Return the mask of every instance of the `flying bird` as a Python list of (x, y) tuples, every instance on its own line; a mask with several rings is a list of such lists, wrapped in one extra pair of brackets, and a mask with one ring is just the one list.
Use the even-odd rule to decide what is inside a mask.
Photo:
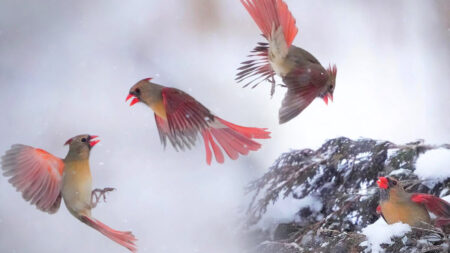
[(125, 232), (114, 230), (91, 216), (91, 209), (95, 207), (101, 197), (105, 198), (105, 193), (114, 189), (112, 188), (98, 189), (92, 190), (92, 180), (89, 163), (90, 150), (101, 140), (95, 139), (99, 136), (87, 135), (78, 135), (68, 140), (64, 145), (69, 145), (69, 151), (64, 159), (59, 158), (41, 149), (21, 144), (16, 144), (11, 147), (2, 158), (1, 163), (4, 176), (9, 177), (9, 181), (17, 190), (21, 192), (24, 199), (34, 205), (40, 210), (52, 214), (58, 210), (62, 199), (70, 213), (82, 222), (98, 231), (110, 239), (133, 252), (137, 251), (135, 243), (136, 239), (131, 232)]
[(168, 139), (171, 144), (177, 151), (182, 150), (189, 149), (194, 146), (198, 135), (203, 137), (206, 154), (206, 161), (209, 166), (212, 160), (212, 153), (214, 153), (215, 158), (218, 163), (224, 163), (224, 158), (221, 147), (229, 157), (234, 160), (238, 158), (239, 154), (246, 155), (251, 151), (256, 151), (262, 146), (252, 139), (266, 139), (270, 138), (270, 133), (264, 128), (245, 127), (233, 124), (218, 117), (213, 114), (203, 105), (188, 94), (178, 89), (167, 87), (151, 82), (151, 78), (146, 78), (133, 85), (129, 91), (126, 101), (132, 98), (130, 105), (131, 106), (141, 101), (153, 110), (161, 142), (165, 148)]
[(377, 183), (380, 189), (380, 204), (377, 208), (377, 212), (382, 215), (385, 221), (389, 224), (400, 222), (408, 224), (412, 226), (422, 227), (426, 224), (431, 224), (430, 212), (434, 213), (437, 217), (435, 221), (436, 226), (441, 227), (450, 224), (450, 204), (446, 201), (438, 197), (429, 194), (417, 193), (410, 193), (406, 192), (400, 182), (391, 177), (379, 177)]
[(275, 88), (275, 81), (274, 76), (277, 75), (282, 78), (283, 83), (282, 87), (287, 87), (287, 91), (283, 100), (281, 108), (279, 110), (279, 123), (284, 124), (298, 115), (317, 97), (322, 98), (327, 105), (329, 100), (333, 100), (337, 70), (335, 65), (329, 66), (326, 70), (317, 59), (309, 52), (301, 48), (291, 45), (298, 31), (295, 20), (284, 1), (280, 0), (241, 0), (241, 2), (258, 26), (267, 42), (260, 42), (251, 52), (249, 56), (250, 60), (242, 62), (235, 79), (239, 82), (246, 81), (244, 88), (250, 85), (254, 88), (263, 81), (267, 81), (272, 84), (271, 95), (273, 95)]

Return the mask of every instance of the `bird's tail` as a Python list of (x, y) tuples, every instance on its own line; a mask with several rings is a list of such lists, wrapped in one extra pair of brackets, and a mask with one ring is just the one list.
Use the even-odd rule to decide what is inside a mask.
[[(270, 138), (270, 132), (266, 131), (266, 128), (245, 127), (236, 125), (217, 117), (216, 116), (214, 121), (210, 123), (210, 127), (202, 131), (202, 134), (204, 141), (206, 153), (206, 160), (208, 164), (211, 164), (212, 156), (213, 151), (217, 162), (222, 164), (224, 161), (224, 156), (220, 147), (221, 147), (230, 158), (234, 160), (238, 158), (239, 154), (246, 155), (251, 151), (257, 151), (262, 145), (252, 140), (253, 139), (266, 139)], [(219, 145), (217, 145), (215, 141), (217, 141)], [(212, 148), (212, 153), (210, 148), (210, 147)]]
[(125, 247), (131, 251), (132, 252), (137, 252), (137, 248), (135, 244), (137, 240), (131, 232), (127, 231), (118, 231), (113, 229), (99, 221), (93, 218), (91, 218), (87, 216), (82, 216), (81, 221), (100, 232), (101, 233), (110, 239), (119, 244)]
[(436, 218), (435, 222), (435, 226), (443, 228), (444, 227), (448, 226), (450, 223), (450, 218), (445, 218), (440, 217)]
[(281, 0), (241, 0), (241, 2), (247, 10), (260, 29), (264, 36), (270, 41), (274, 39), (273, 36), (275, 35), (272, 33), (277, 31), (279, 27), (281, 27), (284, 35), (284, 39), (288, 47), (291, 45), (298, 31), (295, 20), (289, 10), (286, 3)]

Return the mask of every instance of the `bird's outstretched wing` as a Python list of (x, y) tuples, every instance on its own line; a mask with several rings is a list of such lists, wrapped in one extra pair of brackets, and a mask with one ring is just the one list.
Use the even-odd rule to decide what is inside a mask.
[(269, 41), (273, 39), (274, 31), (278, 31), (280, 26), (282, 31), (285, 47), (289, 48), (298, 32), (298, 28), (296, 26), (296, 21), (289, 10), (286, 3), (281, 0), (241, 0), (241, 2), (252, 17), (264, 35)]
[(279, 111), (279, 123), (281, 124), (285, 123), (300, 114), (320, 93), (322, 88), (328, 77), (328, 75), (324, 69), (319, 65), (314, 65), (309, 67), (298, 67), (290, 72), (288, 75), (283, 78), (283, 82), (287, 85), (288, 90), (282, 102), (282, 105)]
[(207, 164), (211, 164), (213, 153), (218, 163), (224, 163), (224, 155), (221, 149), (233, 160), (237, 159), (239, 154), (246, 155), (251, 151), (257, 151), (262, 145), (252, 140), (270, 138), (270, 133), (265, 128), (245, 127), (233, 124), (218, 117), (211, 114), (209, 110), (190, 96), (182, 91), (172, 88), (163, 88), (162, 93), (163, 101), (165, 108), (167, 120), (159, 116), (155, 115), (155, 117), (162, 142), (164, 146), (167, 138), (176, 149), (180, 149), (189, 148), (194, 145), (197, 135), (201, 134), (203, 138), (205, 146)]
[(271, 82), (273, 87), (275, 87), (275, 83), (274, 79), (275, 73), (271, 66), (269, 62), (268, 54), (269, 44), (267, 43), (260, 42), (251, 52), (248, 56), (251, 59), (241, 63), (242, 66), (238, 68), (238, 72), (236, 75), (236, 81), (239, 82), (246, 80), (246, 82), (243, 87), (246, 87), (250, 85), (254, 88), (261, 83), (265, 81)]
[(165, 144), (167, 136), (173, 146), (177, 149), (191, 148), (194, 144), (198, 134), (203, 130), (208, 127), (209, 122), (213, 121), (214, 117), (206, 107), (201, 104), (188, 94), (180, 90), (173, 88), (163, 88), (162, 91), (163, 102), (165, 107), (167, 120), (155, 115), (156, 121), (162, 142)]
[(268, 81), (272, 84), (271, 95), (273, 95), (275, 89), (274, 70), (269, 62), (269, 47), (272, 56), (276, 56), (277, 60), (286, 58), (293, 41), (298, 31), (295, 20), (284, 1), (280, 0), (241, 0), (241, 2), (258, 26), (266, 39), (268, 40), (268, 43), (259, 43), (249, 55), (250, 60), (242, 62), (236, 77), (237, 82), (246, 81), (244, 87), (251, 85), (253, 88), (263, 81)]
[(10, 177), (9, 181), (17, 190), (21, 192), (24, 199), (37, 206), (38, 209), (50, 213), (56, 212), (59, 208), (61, 200), (61, 194), (62, 177), (64, 168), (64, 164), (63, 160), (41, 149), (19, 144), (15, 144), (10, 148), (2, 158), (2, 162), (3, 176)]

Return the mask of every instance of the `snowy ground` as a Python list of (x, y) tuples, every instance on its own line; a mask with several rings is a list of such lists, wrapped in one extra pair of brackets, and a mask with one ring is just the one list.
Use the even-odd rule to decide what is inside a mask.
[(411, 227), (407, 224), (397, 223), (389, 225), (385, 222), (383, 218), (380, 218), (374, 223), (368, 226), (361, 231), (367, 237), (367, 241), (364, 241), (360, 246), (367, 246), (370, 251), (374, 253), (380, 252), (384, 252), (380, 245), (383, 244), (392, 244), (393, 242), (391, 239), (394, 237), (401, 237), (406, 233), (411, 231)]

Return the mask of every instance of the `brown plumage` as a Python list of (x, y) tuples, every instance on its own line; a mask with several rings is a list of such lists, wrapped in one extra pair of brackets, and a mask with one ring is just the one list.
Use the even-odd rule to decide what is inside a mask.
[[(9, 181), (17, 190), (21, 192), (24, 199), (37, 206), (38, 209), (50, 213), (55, 213), (59, 208), (62, 197), (67, 208), (71, 214), (82, 222), (95, 229), (112, 240), (133, 252), (137, 251), (135, 244), (136, 239), (132, 233), (127, 231), (125, 232), (114, 230), (91, 216), (91, 209), (95, 207), (98, 201), (99, 196), (105, 196), (104, 194), (113, 188), (98, 189), (92, 190), (92, 178), (90, 170), (89, 161), (90, 152), (93, 146), (97, 144), (100, 140), (93, 140), (98, 136), (84, 135), (79, 135), (68, 140), (65, 145), (69, 145), (69, 151), (65, 158), (61, 159), (43, 150), (20, 144), (13, 145), (2, 158), (2, 168), (6, 177), (10, 177)], [(97, 197), (97, 201), (93, 201), (93, 197)]]
[(141, 80), (131, 87), (129, 94), (126, 100), (133, 98), (130, 105), (134, 105), (138, 102), (142, 102), (148, 106), (154, 111), (156, 123), (160, 137), (161, 142), (165, 147), (168, 140), (176, 150), (190, 149), (195, 144), (198, 134), (203, 137), (206, 153), (206, 158), (207, 164), (211, 164), (213, 152), (218, 163), (224, 163), (224, 156), (222, 150), (233, 160), (237, 159), (239, 155), (246, 155), (251, 151), (257, 151), (262, 145), (252, 140), (270, 138), (270, 133), (264, 128), (245, 127), (236, 125), (217, 117), (198, 101), (188, 94), (178, 89), (167, 87), (151, 82), (151, 77)]
[(432, 195), (417, 193), (410, 193), (406, 192), (400, 182), (391, 177), (380, 177), (377, 183), (380, 188), (380, 204), (377, 210), (389, 225), (398, 222), (402, 222), (414, 226), (423, 226), (427, 224), (431, 224), (431, 220), (429, 212), (435, 213), (438, 217), (434, 223), (438, 226), (443, 226), (449, 223), (450, 215), (450, 204), (444, 200)]
[(271, 94), (273, 94), (275, 89), (275, 82), (274, 78), (275, 74), (279, 75), (282, 79), (284, 84), (288, 89), (279, 112), (279, 123), (284, 124), (298, 115), (317, 97), (321, 98), (328, 104), (328, 99), (332, 100), (334, 90), (337, 71), (336, 65), (325, 69), (315, 57), (307, 51), (292, 44), (298, 30), (295, 24), (295, 20), (289, 10), (285, 2), (281, 0), (241, 0), (241, 2), (247, 10), (262, 32), (268, 43), (259, 43), (254, 49), (249, 56), (252, 60), (244, 61), (239, 69), (236, 80), (240, 82), (248, 80), (244, 87), (252, 84), (254, 88), (260, 83), (264, 81), (269, 81), (272, 85)]

